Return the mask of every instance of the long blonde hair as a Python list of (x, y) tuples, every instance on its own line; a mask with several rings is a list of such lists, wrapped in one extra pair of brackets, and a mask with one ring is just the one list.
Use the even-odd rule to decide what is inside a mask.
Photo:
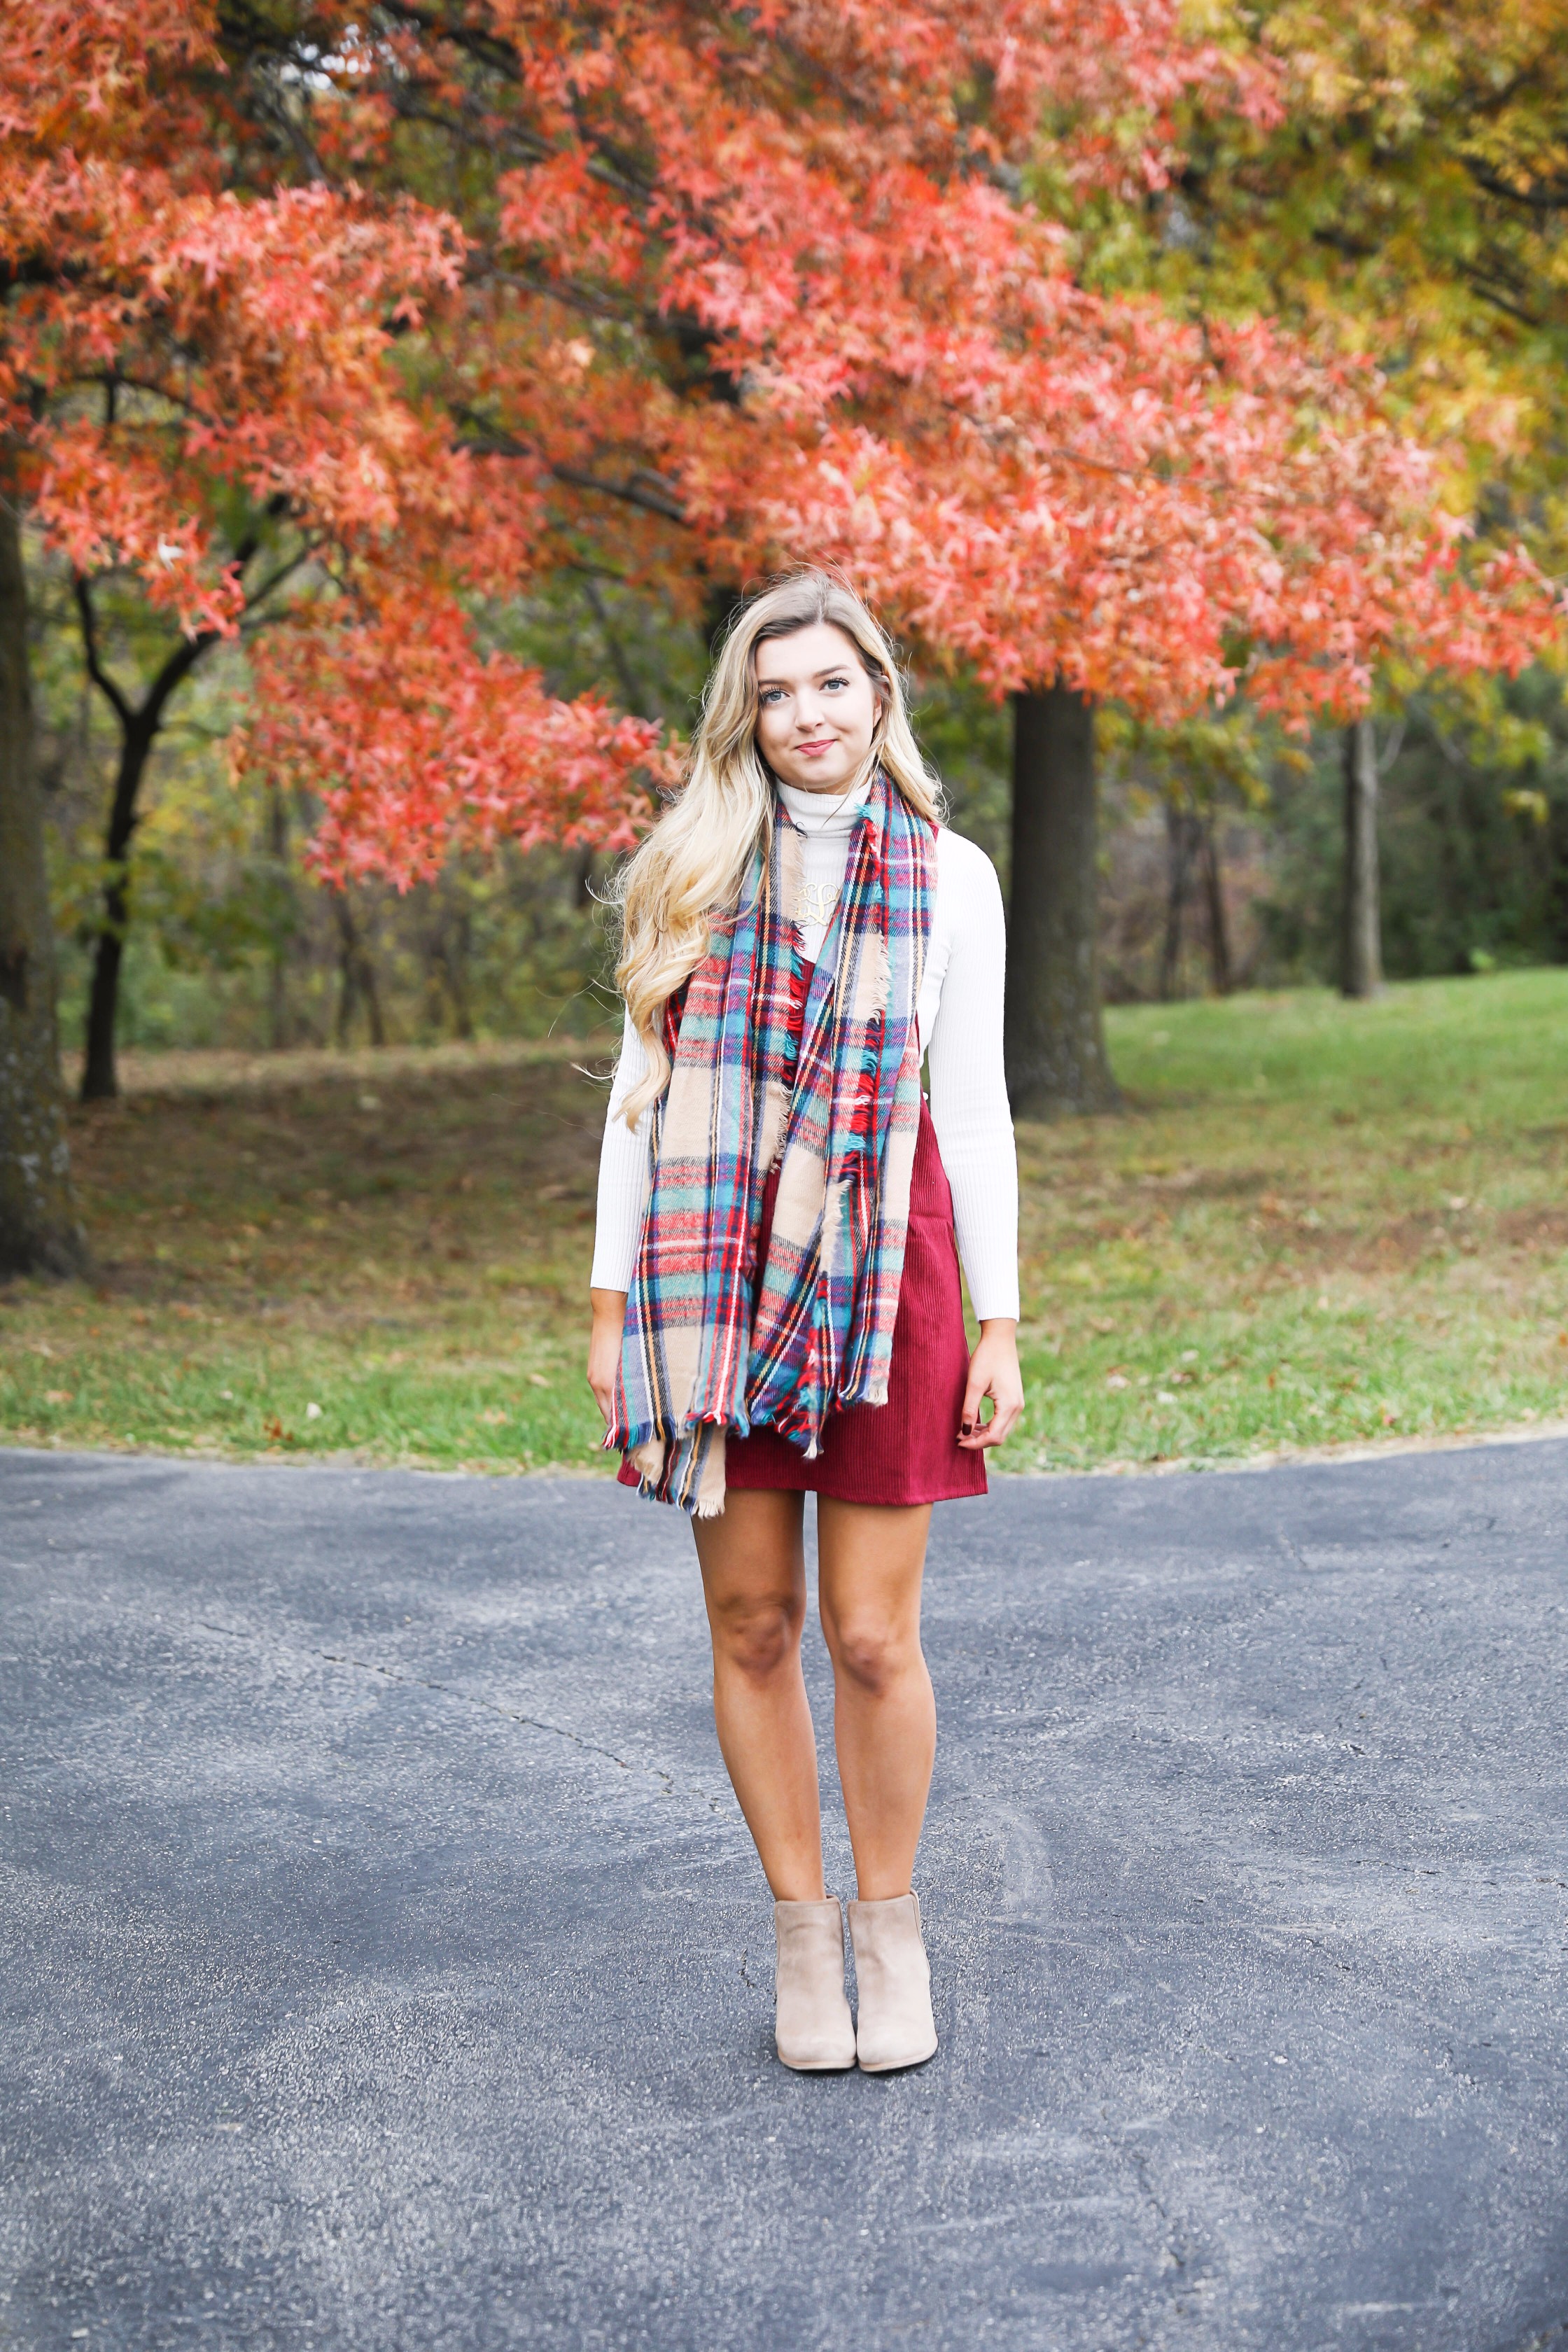
[(671, 1067), (661, 1033), (661, 1009), (706, 953), (712, 917), (733, 911), (758, 840), (767, 841), (773, 822), (773, 779), (757, 746), (754, 656), (759, 646), (823, 622), (837, 626), (853, 642), (873, 685), (879, 709), (866, 768), (879, 765), (917, 813), (935, 824), (942, 812), (941, 784), (926, 768), (911, 729), (895, 653), (883, 629), (861, 600), (830, 572), (806, 568), (781, 579), (746, 602), (735, 614), (708, 678), (681, 791), (623, 868), (611, 893), (622, 916), (622, 947), (616, 979), (647, 1056), (647, 1073), (626, 1098), (622, 1110), (629, 1127), (662, 1091)]

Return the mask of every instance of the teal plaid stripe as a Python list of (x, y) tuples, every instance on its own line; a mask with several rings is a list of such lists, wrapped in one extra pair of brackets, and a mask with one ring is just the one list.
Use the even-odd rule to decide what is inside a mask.
[[(845, 887), (809, 985), (792, 1087), (788, 1050), (792, 996), (800, 978), (795, 934), (783, 909), (799, 847), (785, 811), (777, 807), (767, 854), (759, 847), (735, 919), (720, 927), (668, 1024), (674, 1069), (654, 1122), (654, 1172), (626, 1318), (616, 1416), (605, 1443), (658, 1457), (639, 1459), (645, 1493), (696, 1511), (722, 1496), (720, 1438), (766, 1423), (812, 1454), (830, 1412), (885, 1401), (907, 1226), (908, 1192), (920, 1105), (916, 1009), (930, 930), (934, 832), (879, 774), (850, 851)], [(773, 1160), (781, 1162), (779, 1201), (766, 1265), (754, 1264), (763, 1189)]]

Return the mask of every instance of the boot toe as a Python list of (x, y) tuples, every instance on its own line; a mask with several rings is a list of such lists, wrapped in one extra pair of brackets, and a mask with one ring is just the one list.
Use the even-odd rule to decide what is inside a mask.
[(817, 1902), (777, 1902), (774, 1906), (777, 1951), (775, 1979), (775, 2046), (780, 2062), (795, 2072), (845, 2071), (856, 2064), (856, 2032), (845, 1992), (842, 1912), (836, 1897)]
[(858, 2045), (857, 2057), (860, 2071), (874, 2073), (901, 2071), (923, 2064), (937, 2053), (939, 2042), (933, 2026), (929, 2034), (912, 2037), (907, 2042), (888, 2043), (870, 2038), (864, 2045)]
[(828, 2031), (818, 2021), (806, 2031), (793, 2033), (782, 2020), (777, 2022), (775, 2033), (776, 2053), (781, 2063), (794, 2071), (808, 2072), (847, 2071), (857, 2063), (857, 2045), (853, 2023), (847, 2006), (842, 2022)]

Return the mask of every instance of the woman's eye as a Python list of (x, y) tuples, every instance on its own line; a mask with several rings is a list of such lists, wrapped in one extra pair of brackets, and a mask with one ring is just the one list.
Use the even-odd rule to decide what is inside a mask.
[(850, 682), (847, 677), (835, 677), (824, 682), (826, 688), (835, 688), (847, 686)]

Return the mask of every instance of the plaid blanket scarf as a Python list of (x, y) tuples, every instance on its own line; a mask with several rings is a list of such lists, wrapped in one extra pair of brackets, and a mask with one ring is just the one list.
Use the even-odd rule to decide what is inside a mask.
[[(919, 1115), (921, 1055), (915, 1018), (931, 923), (934, 833), (879, 772), (850, 851), (843, 892), (809, 983), (793, 1069), (789, 1014), (801, 971), (795, 921), (804, 838), (777, 803), (768, 846), (758, 849), (734, 918), (716, 926), (679, 1006), (666, 1008), (672, 1075), (654, 1117), (653, 1178), (627, 1309), (615, 1419), (605, 1444), (629, 1451), (645, 1495), (705, 1517), (723, 1509), (725, 1439), (765, 1423), (814, 1456), (828, 1414), (851, 1405), (886, 1403)], [(775, 1163), (780, 1173), (766, 1264), (756, 1265), (763, 1189)]]

